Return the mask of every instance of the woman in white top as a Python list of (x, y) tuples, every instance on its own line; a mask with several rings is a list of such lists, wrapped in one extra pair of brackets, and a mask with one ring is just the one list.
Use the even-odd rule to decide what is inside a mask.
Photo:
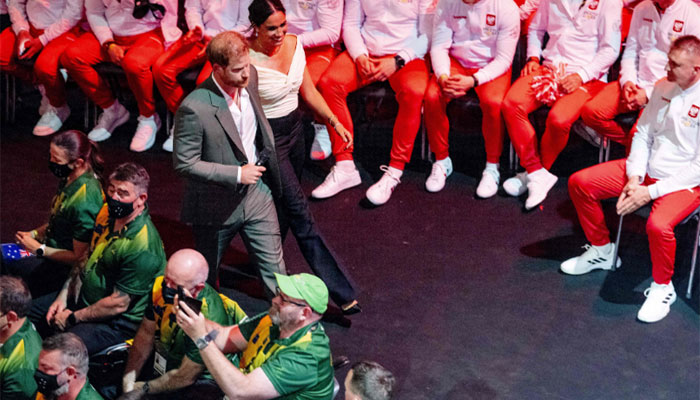
[(298, 109), (299, 93), (316, 114), (327, 120), (349, 146), (353, 140), (348, 132), (338, 121), (315, 86), (307, 70), (303, 47), (295, 35), (288, 35), (285, 9), (279, 0), (254, 0), (249, 7), (249, 17), (253, 31), (249, 41), (251, 61), (258, 71), (258, 88), (264, 112), (273, 130), (283, 189), (282, 201), (278, 206), (281, 233), (283, 238), (290, 227), (304, 256), (311, 268), (327, 285), (332, 299), (347, 315), (360, 311), (352, 284), (327, 246), (316, 226), (300, 182), (305, 156), (305, 148), (301, 113)]

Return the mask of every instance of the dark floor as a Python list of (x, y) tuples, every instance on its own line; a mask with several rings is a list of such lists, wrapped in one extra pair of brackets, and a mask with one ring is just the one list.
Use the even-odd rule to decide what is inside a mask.
[[(617, 273), (596, 272), (580, 277), (563, 276), (558, 270), (560, 261), (580, 253), (585, 241), (566, 191), (566, 177), (560, 180), (541, 209), (524, 215), (521, 200), (500, 195), (488, 200), (475, 200), (474, 191), (484, 159), (482, 142), (473, 120), (453, 135), (453, 158), (457, 168), (443, 192), (429, 195), (422, 187), (430, 165), (416, 160), (408, 168), (388, 205), (373, 209), (361, 205), (365, 190), (378, 176), (378, 164), (388, 161), (389, 123), (357, 127), (363, 185), (310, 206), (329, 242), (359, 285), (364, 313), (352, 317), (352, 327), (326, 323), (334, 355), (346, 355), (353, 361), (372, 358), (396, 373), (400, 387), (397, 399), (700, 399), (700, 332), (697, 289), (689, 302), (681, 295), (687, 288), (693, 229), (678, 228), (680, 240), (674, 283), (680, 295), (667, 319), (648, 326), (634, 320), (650, 278), (649, 257), (641, 218), (627, 220), (621, 253), (623, 268)], [(29, 230), (46, 221), (51, 197), (57, 183), (46, 167), (49, 138), (34, 138), (29, 131), (38, 118), (31, 97), (19, 111), (15, 125), (2, 124), (0, 159), (1, 192), (0, 197), (0, 242), (10, 242), (16, 229)], [(110, 168), (129, 159), (143, 164), (153, 176), (149, 204), (168, 253), (193, 244), (188, 228), (178, 222), (182, 184), (171, 168), (170, 155), (161, 151), (162, 132), (154, 149), (140, 155), (128, 152), (128, 144), (135, 125), (134, 120), (102, 145)], [(268, 307), (258, 296), (261, 286), (239, 272), (227, 273), (228, 294), (253, 314)], [(553, 171), (563, 176), (597, 159), (597, 150), (574, 137)], [(285, 256), (290, 274), (309, 270), (290, 235), (285, 245)], [(310, 164), (302, 181), (307, 194), (322, 181), (330, 163)], [(247, 271), (244, 247), (236, 240), (225, 262)], [(81, 111), (76, 111), (67, 126), (82, 127)], [(70, 98), (75, 110), (80, 110), (79, 95)], [(347, 368), (337, 371), (341, 383)], [(614, 215), (610, 215), (610, 226), (617, 224)]]

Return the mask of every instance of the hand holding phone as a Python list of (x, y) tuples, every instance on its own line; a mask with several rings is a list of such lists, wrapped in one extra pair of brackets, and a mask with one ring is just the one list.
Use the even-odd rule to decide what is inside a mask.
[(198, 314), (200, 313), (202, 305), (202, 301), (196, 299), (185, 294), (183, 287), (178, 285), (178, 297), (179, 301), (183, 301), (188, 307)]

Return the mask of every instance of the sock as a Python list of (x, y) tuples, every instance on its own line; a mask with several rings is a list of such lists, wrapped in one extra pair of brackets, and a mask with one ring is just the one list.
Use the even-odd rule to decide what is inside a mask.
[(489, 163), (487, 162), (485, 167), (484, 172), (487, 172), (492, 175), (492, 176), (496, 182), (499, 182), (500, 178), (499, 165), (498, 163)]
[(599, 253), (607, 255), (612, 255), (612, 253), (614, 246), (611, 242), (601, 246), (592, 246), (597, 249)]
[(439, 160), (435, 162), (443, 166), (448, 175), (450, 175), (452, 171), (453, 167), (452, 162), (450, 157), (449, 156), (443, 159)]
[(403, 173), (403, 171), (393, 167), (388, 167), (388, 172), (390, 172), (392, 176), (398, 179), (400, 179)]
[(336, 162), (336, 166), (340, 171), (345, 172), (352, 172), (356, 169), (353, 160), (342, 160), (344, 161), (340, 161)]

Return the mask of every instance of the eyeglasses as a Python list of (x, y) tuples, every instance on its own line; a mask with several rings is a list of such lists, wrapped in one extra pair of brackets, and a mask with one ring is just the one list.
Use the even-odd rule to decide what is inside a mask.
[(279, 287), (277, 287), (276, 290), (276, 295), (280, 298), (282, 302), (288, 303), (301, 307), (308, 307), (306, 306), (308, 305), (295, 302), (288, 300), (284, 297), (283, 296), (281, 291)]

